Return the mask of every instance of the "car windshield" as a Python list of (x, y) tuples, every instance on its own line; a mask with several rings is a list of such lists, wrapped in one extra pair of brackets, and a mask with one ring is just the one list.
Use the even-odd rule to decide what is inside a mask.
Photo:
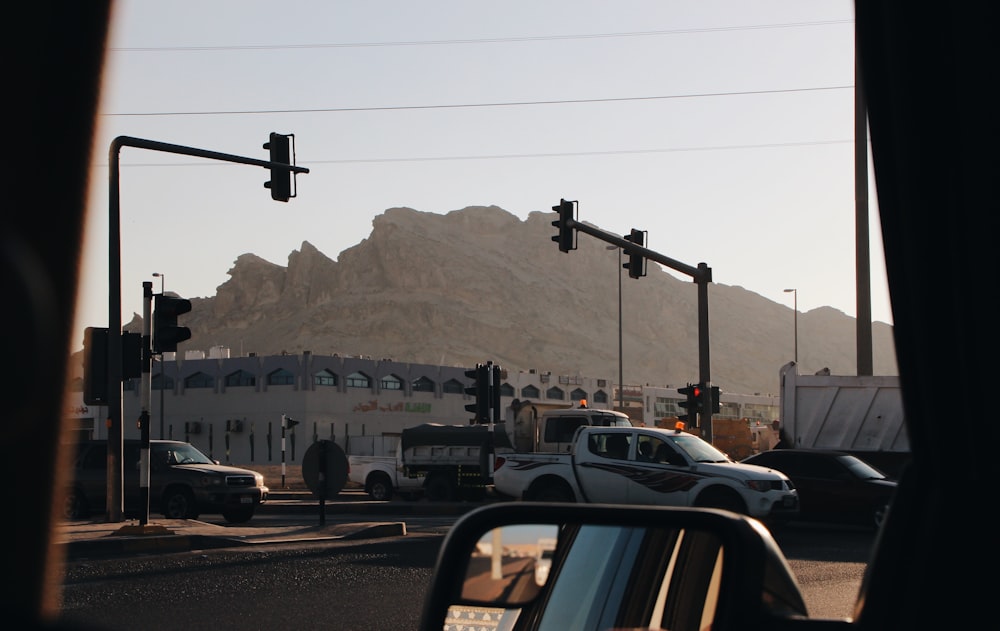
[(154, 444), (151, 448), (157, 455), (165, 458), (168, 464), (214, 464), (212, 460), (193, 446), (189, 444)]
[(874, 480), (886, 479), (886, 475), (866, 462), (854, 456), (842, 456), (838, 458), (850, 471), (855, 476), (860, 479), (867, 480), (876, 479)]
[(671, 434), (669, 437), (675, 445), (685, 452), (690, 458), (697, 462), (731, 462), (727, 455), (713, 446), (709, 443), (695, 436), (687, 434)]

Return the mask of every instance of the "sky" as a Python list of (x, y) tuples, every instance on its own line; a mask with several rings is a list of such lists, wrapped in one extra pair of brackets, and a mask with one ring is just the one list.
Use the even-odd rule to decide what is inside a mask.
[[(396, 206), (442, 214), (469, 206), (496, 205), (524, 219), (533, 211), (551, 212), (562, 198), (578, 201), (578, 219), (623, 236), (634, 228), (648, 232), (646, 247), (691, 266), (706, 262), (716, 283), (741, 287), (803, 312), (825, 305), (856, 316), (853, 2), (849, 0), (714, 0), (520, 1), (345, 1), (175, 0), (168, 2), (116, 1), (93, 157), (90, 201), (77, 319), (81, 347), (84, 327), (108, 325), (109, 148), (116, 137), (127, 136), (264, 160), (269, 132), (293, 134), (297, 164), (311, 170), (297, 177), (297, 196), (285, 204), (271, 200), (264, 168), (128, 147), (120, 155), (122, 323), (142, 311), (142, 282), (189, 298), (214, 296), (240, 255), (250, 252), (282, 267), (305, 240), (332, 259), (370, 236), (373, 218)], [(869, 177), (872, 320), (891, 323), (873, 179)]]

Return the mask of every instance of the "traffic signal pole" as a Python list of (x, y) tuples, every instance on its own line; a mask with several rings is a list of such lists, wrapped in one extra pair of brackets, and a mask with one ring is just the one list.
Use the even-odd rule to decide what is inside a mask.
[(149, 520), (150, 482), (150, 428), (151, 420), (150, 416), (151, 386), (151, 352), (150, 337), (151, 331), (150, 316), (152, 297), (152, 281), (144, 281), (142, 285), (143, 289), (143, 315), (141, 353), (142, 366), (141, 370), (140, 411), (139, 425), (141, 439), (139, 469), (139, 482), (142, 505), (139, 520), (140, 526), (146, 526)]
[(308, 168), (274, 162), (127, 136), (119, 136), (112, 141), (109, 150), (109, 319), (107, 342), (107, 363), (106, 386), (108, 415), (106, 422), (108, 440), (107, 469), (106, 519), (110, 522), (120, 522), (123, 518), (123, 471), (122, 464), (123, 442), (122, 398), (122, 374), (121, 265), (120, 151), (125, 146), (269, 168), (272, 174), (279, 171), (287, 171), (294, 174), (310, 172)]
[[(571, 212), (559, 211), (560, 218), (552, 224), (559, 228), (559, 234), (552, 239), (560, 244), (560, 251), (569, 251), (562, 246), (572, 241), (566, 232), (578, 231), (585, 233), (609, 244), (618, 246), (622, 251), (630, 256), (630, 261), (639, 262), (639, 257), (653, 261), (689, 276), (698, 287), (698, 344), (699, 378), (702, 401), (699, 425), (704, 439), (712, 442), (712, 418), (711, 387), (708, 302), (708, 284), (712, 282), (712, 270), (706, 263), (699, 263), (696, 267), (686, 264), (647, 248), (634, 240), (638, 231), (634, 230), (625, 238), (581, 222), (574, 218)], [(557, 211), (572, 203), (561, 199), (560, 206), (552, 208)]]

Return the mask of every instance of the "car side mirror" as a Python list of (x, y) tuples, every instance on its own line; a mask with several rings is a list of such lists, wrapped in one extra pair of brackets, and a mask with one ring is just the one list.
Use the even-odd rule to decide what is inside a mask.
[(477, 508), (457, 520), (443, 543), (426, 597), (419, 628), (428, 631), (489, 622), (490, 628), (513, 628), (514, 620), (535, 620), (534, 628), (636, 628), (687, 631), (762, 628), (777, 618), (787, 621), (808, 617), (804, 600), (785, 558), (765, 526), (751, 518), (719, 510), (588, 504), (506, 502)]

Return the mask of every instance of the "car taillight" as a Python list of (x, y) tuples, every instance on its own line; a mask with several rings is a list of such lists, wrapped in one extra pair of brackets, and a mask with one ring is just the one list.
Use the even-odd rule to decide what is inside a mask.
[(506, 458), (505, 458), (501, 456), (497, 456), (495, 457), (494, 466), (494, 471), (500, 468), (506, 462)]

